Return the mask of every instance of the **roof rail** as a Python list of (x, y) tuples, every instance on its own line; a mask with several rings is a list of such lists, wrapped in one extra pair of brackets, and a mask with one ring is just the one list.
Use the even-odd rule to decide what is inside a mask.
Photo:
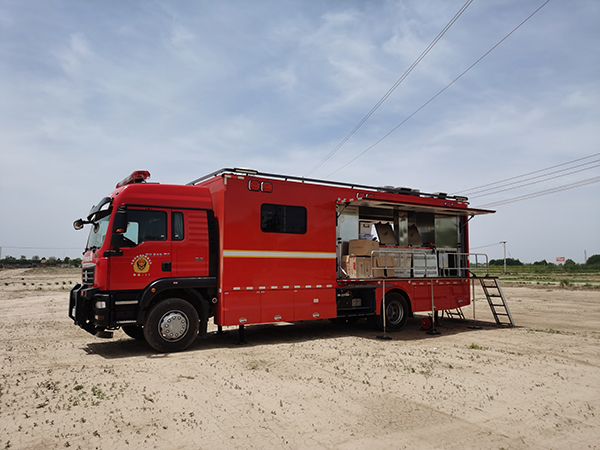
[(418, 190), (404, 187), (384, 186), (374, 186), (317, 179), (293, 176), (276, 174), (260, 172), (254, 169), (242, 168), (223, 168), (192, 181), (186, 184), (191, 186), (213, 177), (221, 176), (227, 173), (250, 175), (279, 179), (286, 181), (288, 180), (305, 183), (318, 184), (353, 188), (366, 189), (380, 192), (397, 193), (416, 196), (449, 199), (464, 201), (469, 200), (465, 197), (454, 197), (444, 193), (437, 193), (433, 194), (423, 193)]

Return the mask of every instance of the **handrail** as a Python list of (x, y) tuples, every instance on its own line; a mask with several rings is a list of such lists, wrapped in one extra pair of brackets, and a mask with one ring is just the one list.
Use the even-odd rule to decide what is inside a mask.
[[(435, 256), (435, 250), (411, 249), (380, 249), (371, 251), (371, 276), (374, 277), (374, 270), (383, 270), (394, 269), (394, 271), (408, 271), (409, 275), (405, 278), (419, 278), (430, 277), (430, 268), (436, 271), (434, 277), (439, 276), (438, 271), (437, 257), (436, 255), (435, 265), (430, 265), (428, 256)], [(387, 258), (385, 265), (381, 266), (374, 265), (374, 258), (381, 257), (388, 257), (390, 254), (394, 259), (394, 265), (387, 265)], [(415, 268), (414, 263), (414, 255), (423, 256), (424, 266)], [(415, 269), (420, 271), (424, 270), (423, 275), (415, 275)], [(405, 256), (410, 256), (409, 260), (405, 261)], [(408, 261), (408, 265), (404, 264)]]
[[(371, 252), (371, 277), (376, 278), (381, 278), (374, 276), (376, 270), (394, 270), (394, 275), (404, 272), (406, 275), (397, 277), (402, 278), (423, 278), (453, 276), (462, 277), (462, 273), (468, 273), (474, 276), (471, 264), (475, 263), (475, 267), (479, 267), (481, 259), (485, 259), (485, 264), (486, 276), (489, 276), (489, 259), (487, 254), (481, 253), (459, 252), (440, 252), (433, 249), (429, 250), (406, 248), (397, 248), (393, 249), (387, 248), (382, 248)], [(445, 265), (439, 265), (439, 255), (450, 256), (454, 257), (455, 267), (449, 267)], [(377, 257), (391, 257), (395, 260), (393, 265), (388, 264), (389, 260), (385, 259), (382, 265), (381, 261), (374, 262)], [(415, 267), (414, 260), (416, 255), (423, 258), (424, 266)], [(431, 258), (427, 257), (435, 256), (434, 264), (431, 264)], [(471, 261), (473, 257), (476, 261)], [(431, 273), (435, 270), (435, 275)], [(418, 274), (414, 273), (417, 269)]]
[[(456, 256), (456, 260), (459, 266), (454, 268), (446, 268), (449, 272), (465, 270), (470, 273), (474, 275), (473, 271), (471, 270), (472, 264), (470, 258), (474, 257), (475, 259), (474, 263), (476, 268), (480, 267), (479, 266), (479, 257), (485, 257), (485, 264), (486, 276), (489, 276), (489, 258), (487, 254), (481, 253), (474, 253), (466, 252), (468, 253), (456, 252), (448, 252), (447, 255), (452, 255)], [(464, 266), (460, 266), (460, 263), (464, 261), (470, 263)]]

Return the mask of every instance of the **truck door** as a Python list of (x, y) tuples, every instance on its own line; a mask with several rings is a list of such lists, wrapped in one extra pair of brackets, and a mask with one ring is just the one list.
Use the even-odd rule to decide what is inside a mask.
[(129, 207), (127, 211), (127, 230), (123, 235), (126, 245), (120, 248), (122, 254), (109, 257), (109, 290), (136, 290), (145, 288), (148, 284), (157, 279), (171, 276), (171, 264), (172, 260), (171, 241), (169, 237), (169, 210), (154, 208), (143, 208), (138, 209)]
[(207, 214), (207, 210), (184, 210), (180, 211), (174, 210), (171, 212), (172, 222), (172, 232), (173, 276), (180, 277), (201, 277), (209, 275), (209, 236)]

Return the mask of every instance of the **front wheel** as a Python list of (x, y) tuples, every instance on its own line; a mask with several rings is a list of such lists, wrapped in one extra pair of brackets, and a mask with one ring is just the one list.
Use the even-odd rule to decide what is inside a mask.
[[(385, 308), (386, 330), (389, 331), (396, 331), (402, 329), (405, 325), (408, 319), (410, 311), (409, 307), (409, 303), (407, 299), (403, 294), (397, 292), (393, 292), (386, 295), (385, 300)], [(383, 330), (383, 314), (374, 316), (373, 320), (375, 325), (379, 330)]]
[(176, 298), (171, 298), (160, 302), (152, 307), (146, 319), (145, 325), (143, 329), (146, 340), (151, 347), (160, 352), (177, 352), (186, 349), (195, 339), (198, 333), (199, 327), (199, 317), (195, 308), (188, 302), (182, 299)]

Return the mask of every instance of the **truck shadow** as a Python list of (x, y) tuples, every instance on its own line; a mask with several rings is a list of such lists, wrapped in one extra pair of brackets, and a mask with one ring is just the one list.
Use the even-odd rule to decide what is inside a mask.
[[(371, 340), (380, 340), (384, 333), (375, 329), (363, 319), (355, 324), (339, 325), (326, 320), (301, 322), (253, 325), (245, 326), (245, 343), (240, 345), (238, 327), (225, 327), (222, 333), (209, 332), (205, 338), (199, 338), (184, 352), (188, 353), (219, 349), (226, 349), (243, 351), (250, 347), (255, 347), (308, 342), (316, 340), (339, 339), (349, 337)], [(451, 335), (495, 330), (499, 328), (495, 323), (479, 321), (475, 324), (481, 328), (473, 329), (473, 321), (445, 318), (435, 328), (441, 334), (431, 335), (421, 328), (421, 319), (425, 316), (416, 316), (410, 319), (402, 330), (385, 334), (391, 340), (405, 342), (427, 340), (439, 340)], [(158, 353), (143, 341), (134, 340), (122, 334), (122, 338), (93, 342), (82, 348), (88, 354), (98, 355), (107, 359), (117, 359), (135, 357), (164, 358), (173, 355), (168, 353)]]

